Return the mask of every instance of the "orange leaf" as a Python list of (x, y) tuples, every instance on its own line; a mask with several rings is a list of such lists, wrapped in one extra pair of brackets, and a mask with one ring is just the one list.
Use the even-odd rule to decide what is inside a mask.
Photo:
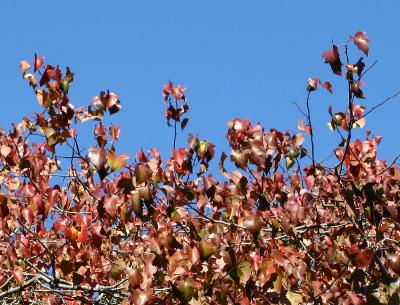
[(328, 90), (332, 95), (333, 92), (333, 88), (330, 82), (328, 81), (327, 81), (323, 83), (323, 87)]

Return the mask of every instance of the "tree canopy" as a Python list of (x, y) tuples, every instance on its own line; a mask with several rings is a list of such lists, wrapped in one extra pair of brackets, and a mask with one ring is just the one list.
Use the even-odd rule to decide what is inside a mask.
[[(71, 70), (44, 63), (44, 56), (35, 55), (33, 62), (21, 61), (20, 70), (32, 89), (42, 110), (13, 125), (9, 131), (0, 130), (0, 300), (3, 304), (243, 304), (398, 304), (400, 300), (400, 227), (399, 223), (400, 169), (394, 160), (389, 162), (378, 158), (378, 148), (381, 138), (367, 131), (364, 139), (354, 138), (354, 130), (366, 127), (366, 116), (400, 94), (395, 93), (368, 110), (358, 102), (365, 98), (362, 88), (365, 76), (375, 64), (361, 58), (351, 61), (351, 52), (369, 56), (369, 39), (361, 30), (341, 44), (334, 45), (321, 55), (337, 77), (341, 75), (346, 92), (347, 108), (336, 110), (330, 105), (328, 112), (328, 128), (338, 136), (332, 159), (322, 161), (316, 158), (311, 102), (313, 92), (321, 88), (328, 94), (335, 94), (331, 83), (312, 76), (306, 85), (307, 99), (298, 108), (304, 118), (299, 120), (297, 132), (267, 129), (244, 118), (235, 118), (228, 122), (227, 138), (231, 151), (220, 156), (217, 172), (211, 164), (216, 158), (214, 145), (196, 135), (189, 135), (186, 147), (177, 147), (177, 136), (188, 124), (189, 101), (185, 88), (170, 81), (161, 89), (167, 123), (173, 131), (171, 157), (163, 159), (158, 149), (140, 150), (134, 157), (118, 151), (119, 126), (102, 124), (102, 118), (120, 111), (123, 106), (117, 94), (109, 90), (100, 92), (89, 105), (75, 107), (67, 96), (75, 75)], [(80, 143), (76, 126), (87, 121), (97, 121), (94, 128), (94, 144), (85, 150)]]

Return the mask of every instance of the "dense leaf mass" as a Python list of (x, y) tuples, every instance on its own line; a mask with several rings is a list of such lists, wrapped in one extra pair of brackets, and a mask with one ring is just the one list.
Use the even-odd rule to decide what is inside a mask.
[[(319, 78), (310, 78), (307, 85), (307, 111), (302, 111), (308, 124), (299, 121), (299, 132), (266, 129), (246, 119), (235, 118), (228, 123), (227, 137), (231, 151), (219, 157), (219, 173), (210, 173), (209, 165), (215, 158), (214, 144), (190, 134), (186, 147), (176, 147), (177, 123), (183, 131), (189, 120), (183, 117), (189, 110), (184, 87), (170, 82), (162, 88), (168, 125), (175, 128), (172, 155), (164, 160), (157, 149), (141, 150), (133, 158), (116, 150), (121, 131), (117, 125), (105, 126), (100, 121), (94, 128), (95, 145), (85, 150), (80, 147), (75, 125), (88, 121), (98, 121), (121, 110), (121, 102), (115, 92), (103, 91), (86, 106), (75, 108), (67, 96), (75, 75), (67, 67), (65, 73), (59, 68), (44, 63), (44, 57), (36, 55), (32, 65), (25, 61), (21, 62), (20, 72), (33, 89), (42, 111), (13, 125), (10, 131), (0, 130), (0, 302), (24, 304), (39, 302), (46, 304), (312, 304), (399, 304), (400, 265), (400, 167), (378, 158), (377, 151), (381, 138), (368, 133), (365, 139), (353, 139), (352, 131), (365, 126), (365, 108), (355, 103), (355, 98), (365, 98), (361, 89), (364, 64), (361, 59), (354, 65), (342, 65), (337, 45), (323, 54), (335, 74), (342, 75), (342, 68), (347, 69), (345, 82), (348, 89), (348, 108), (335, 113), (329, 108), (329, 128), (339, 136), (339, 142), (333, 153), (335, 161), (316, 160), (309, 103), (320, 82)], [(362, 31), (354, 36), (356, 46), (368, 55), (369, 41)], [(332, 84), (327, 81), (321, 86), (333, 93)], [(305, 147), (305, 139), (311, 139), (311, 150)], [(343, 46), (347, 55), (349, 42)]]

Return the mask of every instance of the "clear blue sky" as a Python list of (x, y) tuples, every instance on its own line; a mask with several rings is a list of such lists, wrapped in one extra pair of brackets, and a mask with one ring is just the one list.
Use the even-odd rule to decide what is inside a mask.
[[(26, 1), (2, 0), (0, 4), (0, 23), (2, 71), (0, 84), (2, 109), (0, 113), (0, 125), (7, 130), (11, 121), (18, 121), (24, 116), (40, 109), (31, 90), (21, 78), (18, 61), (25, 59), (31, 61), (35, 52), (46, 57), (45, 62), (51, 64), (69, 65), (76, 77), (70, 92), (72, 103), (76, 106), (87, 104), (100, 90), (109, 89), (117, 93), (122, 101), (123, 111), (112, 117), (111, 121), (121, 125), (122, 136), (117, 150), (134, 155), (141, 147), (145, 149), (156, 147), (167, 153), (172, 146), (172, 130), (166, 127), (163, 115), (164, 107), (161, 96), (161, 86), (170, 79), (187, 87), (188, 102), (191, 108), (187, 130), (217, 144), (218, 158), (222, 150), (227, 150), (226, 122), (235, 117), (248, 117), (254, 122), (260, 121), (266, 128), (275, 127), (282, 130), (296, 130), (297, 120), (302, 116), (291, 102), (305, 103), (307, 78), (313, 75), (332, 82), (335, 92), (332, 96), (321, 90), (311, 100), (314, 124), (321, 126), (316, 130), (316, 140), (321, 148), (317, 149), (317, 158), (323, 157), (331, 146), (334, 138), (325, 125), (328, 120), (327, 108), (330, 103), (339, 111), (345, 107), (344, 81), (330, 72), (329, 66), (324, 64), (320, 54), (330, 47), (332, 39), (338, 43), (344, 42), (349, 35), (363, 29), (371, 39), (369, 64), (378, 59), (378, 64), (366, 77), (365, 106), (372, 106), (400, 88), (399, 67), (400, 1), (235, 1), (209, 1)], [(381, 156), (390, 159), (400, 150), (398, 131), (400, 99), (391, 102), (370, 116), (366, 126), (385, 138), (381, 148)], [(354, 49), (352, 58), (355, 62), (361, 54)], [(91, 124), (87, 124), (86, 136), (91, 135)], [(183, 146), (184, 136), (180, 135), (178, 145)]]

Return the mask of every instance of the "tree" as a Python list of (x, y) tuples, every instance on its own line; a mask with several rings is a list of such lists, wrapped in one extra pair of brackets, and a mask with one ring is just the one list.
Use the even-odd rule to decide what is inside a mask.
[[(228, 123), (227, 139), (231, 148), (229, 171), (225, 165), (228, 155), (223, 152), (219, 162), (222, 179), (211, 173), (210, 163), (214, 158), (214, 145), (194, 135), (189, 136), (186, 148), (176, 148), (177, 129), (186, 127), (189, 118), (183, 118), (189, 110), (184, 87), (170, 82), (163, 87), (166, 120), (174, 131), (172, 156), (164, 161), (158, 150), (140, 151), (133, 158), (116, 151), (121, 129), (116, 125), (106, 126), (100, 120), (121, 110), (121, 102), (115, 93), (108, 91), (95, 96), (91, 105), (75, 108), (69, 101), (68, 92), (75, 75), (67, 67), (64, 73), (58, 66), (44, 65), (43, 57), (35, 55), (33, 67), (26, 61), (21, 61), (21, 73), (33, 89), (42, 111), (0, 132), (0, 300), (4, 304), (255, 304), (398, 304), (400, 300), (400, 227), (399, 223), (400, 171), (395, 159), (392, 163), (377, 159), (377, 149), (381, 138), (368, 132), (364, 140), (354, 139), (354, 130), (365, 126), (367, 115), (400, 93), (396, 93), (367, 111), (356, 102), (365, 97), (362, 89), (364, 76), (376, 63), (367, 68), (362, 57), (353, 65), (348, 56), (352, 41), (367, 56), (370, 42), (364, 32), (358, 32), (343, 45), (334, 45), (322, 55), (335, 74), (342, 76), (348, 93), (346, 110), (335, 112), (329, 107), (330, 127), (340, 140), (333, 153), (337, 160), (334, 164), (316, 159), (314, 137), (310, 104), (312, 95), (319, 84), (333, 94), (332, 84), (312, 77), (308, 80), (306, 105), (298, 105), (307, 122), (299, 121), (297, 133), (268, 130), (245, 119), (234, 119)], [(86, 150), (81, 149), (75, 125), (90, 120), (98, 120), (94, 130), (96, 144)], [(310, 150), (303, 145), (306, 137), (310, 139)]]

